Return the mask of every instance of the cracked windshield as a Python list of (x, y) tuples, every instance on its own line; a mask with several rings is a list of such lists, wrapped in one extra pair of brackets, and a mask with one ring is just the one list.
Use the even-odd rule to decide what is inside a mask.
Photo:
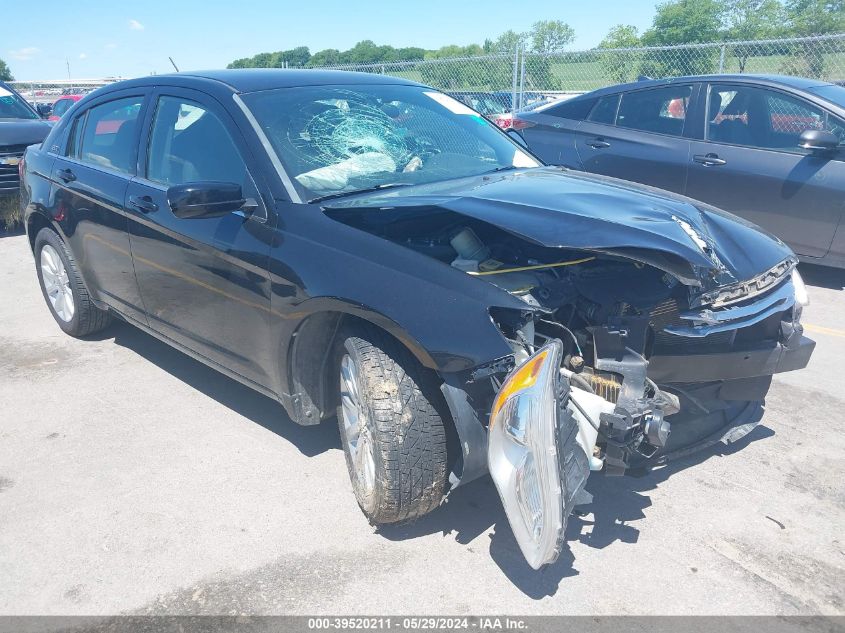
[(422, 184), (520, 167), (533, 167), (539, 164), (477, 113), (447, 95), (421, 87), (394, 85), (367, 85), (360, 91), (346, 87), (319, 86), (294, 90), (280, 89), (251, 94), (244, 97), (303, 198), (311, 201), (369, 190)]

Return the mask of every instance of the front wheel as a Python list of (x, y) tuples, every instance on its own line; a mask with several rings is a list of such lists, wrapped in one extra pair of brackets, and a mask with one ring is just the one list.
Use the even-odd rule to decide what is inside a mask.
[(442, 500), (447, 481), (447, 442), (444, 421), (439, 412), (441, 401), (434, 377), (428, 374), (401, 344), (374, 328), (345, 337), (340, 355), (339, 372), (341, 403), (338, 413), (340, 433), (355, 496), (362, 510), (373, 524), (392, 523), (419, 517), (435, 509)]

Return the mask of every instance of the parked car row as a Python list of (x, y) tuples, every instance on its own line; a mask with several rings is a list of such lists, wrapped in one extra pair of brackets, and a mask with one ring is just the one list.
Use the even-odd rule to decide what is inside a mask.
[(0, 81), (0, 197), (16, 196), (19, 189), (19, 164), (28, 145), (42, 142), (52, 128), (44, 121), (38, 111), (34, 108), (10, 86)]
[(517, 103), (517, 109), (521, 111), (533, 110), (541, 105), (561, 99), (557, 96), (551, 97), (539, 92), (527, 92), (515, 93), (499, 91), (493, 92), (465, 91), (451, 91), (449, 95), (480, 113), (499, 127), (506, 130), (511, 128), (514, 115), (514, 99)]
[(833, 266), (845, 267), (845, 87), (817, 80), (788, 77), (736, 75), (711, 75), (631, 83), (610, 87), (517, 115), (516, 125), (532, 152), (545, 162), (642, 183), (689, 196), (743, 217), (782, 238), (806, 261)]
[(54, 102), (53, 101), (48, 119), (52, 121), (58, 121), (70, 108), (73, 104), (82, 99), (84, 95), (76, 94), (62, 96)]
[[(617, 179), (542, 164), (512, 138), (458, 99), (401, 78), (332, 71), (232, 70), (148, 77), (109, 85), (71, 106), (42, 144), (29, 147), (22, 163), (21, 203), (44, 302), (61, 330), (72, 336), (88, 336), (118, 317), (280, 402), (294, 422), (309, 426), (336, 415), (354, 494), (364, 514), (375, 525), (410, 520), (437, 509), (450, 489), (490, 472), (521, 551), (535, 570), (555, 560), (562, 549), (567, 518), (575, 505), (591, 502), (583, 487), (592, 470), (615, 476), (747, 434), (757, 423), (773, 374), (806, 367), (815, 344), (803, 335), (801, 316), (807, 297), (794, 254), (783, 242), (732, 215), (676, 194)], [(660, 125), (685, 130), (677, 115), (692, 112), (698, 92), (668, 94)], [(612, 108), (614, 124), (655, 107)], [(585, 120), (602, 97), (577, 102)], [(719, 110), (726, 121), (743, 113)]]

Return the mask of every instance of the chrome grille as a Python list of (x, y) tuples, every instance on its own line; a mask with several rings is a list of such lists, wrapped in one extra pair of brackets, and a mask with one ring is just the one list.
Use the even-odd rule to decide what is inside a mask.
[(9, 193), (16, 192), (19, 188), (19, 176), (17, 164), (11, 165), (3, 164), (2, 159), (10, 157), (20, 159), (23, 155), (27, 146), (25, 145), (8, 145), (4, 146), (0, 146), (0, 193)]
[(714, 352), (727, 351), (731, 346), (734, 335), (733, 331), (722, 332), (699, 338), (691, 338), (674, 335), (664, 331), (665, 327), (688, 325), (687, 321), (681, 319), (679, 306), (676, 299), (668, 299), (656, 306), (650, 313), (650, 323), (654, 331), (654, 354), (673, 354), (680, 350), (700, 352), (710, 351)]

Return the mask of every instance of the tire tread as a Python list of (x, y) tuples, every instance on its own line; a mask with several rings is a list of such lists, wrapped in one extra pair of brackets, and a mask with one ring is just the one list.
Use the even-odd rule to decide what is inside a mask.
[(439, 393), (436, 382), (398, 341), (372, 327), (346, 338), (346, 345), (354, 347), (360, 361), (362, 396), (371, 415), (376, 436), (377, 463), (382, 465), (381, 472), (377, 472), (377, 506), (368, 516), (373, 523), (394, 523), (415, 519), (437, 508), (443, 499), (447, 475), (447, 442), (443, 419), (433, 403)]

